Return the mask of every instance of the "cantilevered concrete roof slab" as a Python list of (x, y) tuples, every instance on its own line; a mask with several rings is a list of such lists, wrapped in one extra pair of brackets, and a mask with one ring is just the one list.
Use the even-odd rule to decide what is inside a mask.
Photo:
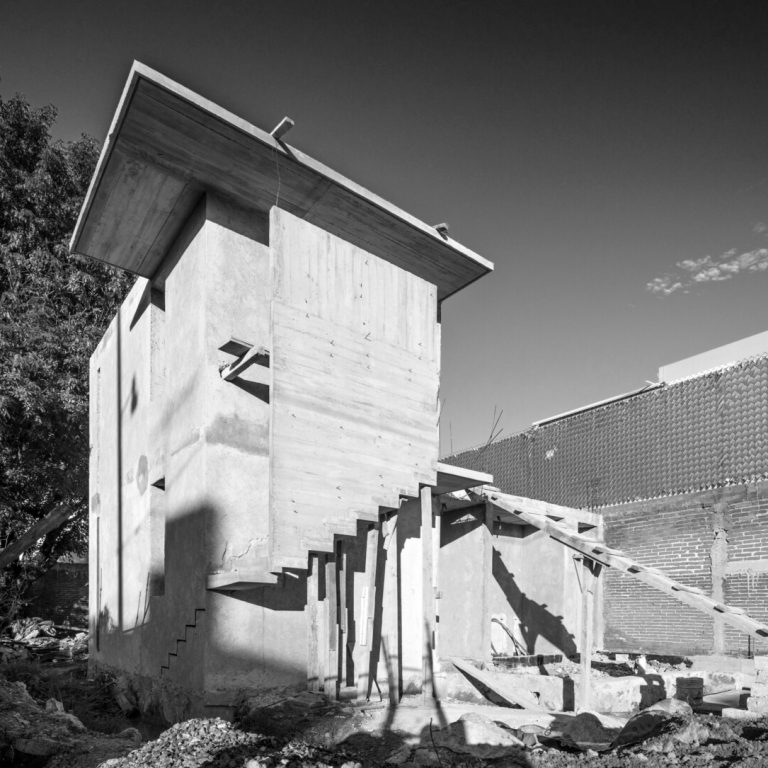
[(434, 490), (434, 494), (443, 494), (493, 484), (493, 476), (487, 473), (438, 462), (437, 467), (437, 484)]
[(441, 301), (493, 269), (492, 263), (412, 216), (281, 141), (150, 68), (134, 62), (71, 241), (71, 250), (106, 262), (147, 278), (155, 277), (168, 248), (204, 191), (214, 191), (245, 207), (267, 212), (279, 194), (280, 207), (437, 285)]

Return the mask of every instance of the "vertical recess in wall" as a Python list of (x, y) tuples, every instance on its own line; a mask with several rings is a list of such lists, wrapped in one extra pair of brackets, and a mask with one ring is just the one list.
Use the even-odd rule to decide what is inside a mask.
[(116, 407), (115, 439), (116, 453), (116, 517), (117, 537), (115, 555), (117, 578), (117, 627), (122, 630), (123, 626), (123, 485), (123, 427), (122, 388), (122, 337), (121, 333), (122, 315), (122, 306), (118, 308), (115, 320), (116, 335), (115, 366), (116, 395), (115, 399)]
[(162, 416), (165, 396), (166, 354), (165, 294), (153, 288), (150, 295), (150, 416), (152, 424), (151, 473), (152, 477), (149, 502), (150, 568), (148, 580), (148, 592), (150, 596), (163, 596), (165, 591), (165, 537), (166, 515), (164, 446), (160, 438), (160, 430), (155, 428)]
[(89, 542), (89, 632), (98, 653), (100, 649), (101, 599), (101, 547), (100, 516), (100, 496), (98, 491), (100, 480), (100, 464), (101, 450), (100, 439), (102, 383), (100, 367), (95, 368), (91, 365), (90, 416), (89, 420), (90, 440), (90, 461), (89, 472), (90, 506), (89, 537), (93, 537), (93, 543)]
[(151, 553), (150, 557), (149, 596), (163, 596), (165, 591), (165, 525), (166, 519), (165, 510), (165, 478), (163, 477), (150, 488), (150, 541)]

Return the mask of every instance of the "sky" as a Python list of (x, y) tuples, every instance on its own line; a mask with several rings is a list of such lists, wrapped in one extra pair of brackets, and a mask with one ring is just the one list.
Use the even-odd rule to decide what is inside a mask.
[(768, 3), (732, 0), (567, 2), (380, 0), (165, 2), (0, 0), (0, 96), (22, 92), (33, 105), (58, 107), (57, 136), (67, 141), (85, 133), (103, 140), (133, 59), (139, 60), (268, 131), (286, 114), (296, 121), (288, 142), (428, 223), (449, 222), (451, 237), (496, 263), (496, 271), (444, 302), (442, 310), (441, 450), (444, 454), (486, 442), (497, 414), (502, 438), (525, 429), (534, 421), (645, 385), (663, 365), (768, 329)]

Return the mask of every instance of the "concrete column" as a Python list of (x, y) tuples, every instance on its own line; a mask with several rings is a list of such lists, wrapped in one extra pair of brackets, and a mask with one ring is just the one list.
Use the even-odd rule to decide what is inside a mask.
[[(728, 541), (727, 536), (729, 524), (728, 519), (728, 504), (724, 502), (716, 502), (712, 510), (712, 528), (713, 538), (710, 550), (712, 598), (720, 602), (724, 602), (725, 598), (724, 590), (728, 559)], [(726, 653), (725, 623), (721, 617), (715, 616), (713, 623), (713, 653), (722, 654)]]

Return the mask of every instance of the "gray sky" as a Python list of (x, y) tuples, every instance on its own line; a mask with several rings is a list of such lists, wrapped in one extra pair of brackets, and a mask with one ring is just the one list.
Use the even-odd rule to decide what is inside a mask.
[(67, 139), (85, 132), (103, 140), (132, 60), (137, 58), (267, 130), (287, 114), (297, 120), (289, 142), (428, 222), (449, 221), (453, 237), (496, 263), (496, 272), (448, 300), (443, 306), (443, 452), (483, 442), (491, 429), (494, 407), (503, 410), (504, 437), (547, 416), (640, 386), (664, 364), (768, 328), (765, 295), (768, 279), (768, 4), (733, 1), (595, 2), (434, 2), (427, 0), (277, 2), (62, 2), (2, 0), (0, 40), (0, 95), (22, 91), (33, 104), (59, 107), (58, 134)]

